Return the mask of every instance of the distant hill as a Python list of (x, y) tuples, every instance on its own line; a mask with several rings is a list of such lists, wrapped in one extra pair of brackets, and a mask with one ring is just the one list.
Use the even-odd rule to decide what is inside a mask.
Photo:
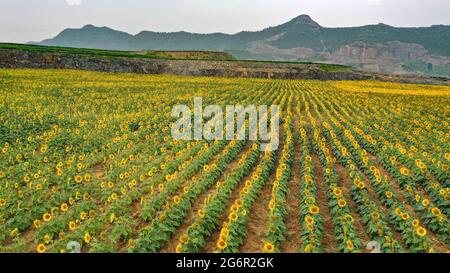
[(133, 35), (106, 27), (98, 27), (87, 25), (80, 29), (66, 29), (54, 38), (32, 44), (72, 47), (118, 50), (192, 50), (225, 51), (240, 59), (295, 61), (317, 61), (350, 65), (369, 71), (391, 73), (401, 73), (412, 72), (433, 75), (450, 76), (450, 26), (438, 25), (428, 27), (406, 28), (399, 28), (381, 24), (357, 27), (335, 28), (329, 28), (323, 27), (306, 15), (301, 15), (284, 24), (254, 32), (243, 31), (233, 35), (220, 33), (202, 34), (183, 32), (166, 33), (146, 31)]

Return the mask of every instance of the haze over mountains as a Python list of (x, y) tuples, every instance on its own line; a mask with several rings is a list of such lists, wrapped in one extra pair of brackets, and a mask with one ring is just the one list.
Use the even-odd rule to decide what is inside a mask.
[(254, 32), (245, 31), (234, 34), (213, 33), (209, 34), (200, 34), (184, 32), (176, 32), (168, 33), (145, 31), (133, 35), (106, 27), (98, 27), (87, 25), (80, 29), (66, 29), (52, 39), (32, 44), (59, 46), (137, 51), (142, 50), (202, 50), (225, 51), (240, 59), (299, 61), (315, 61), (351, 65), (369, 71), (389, 73), (402, 73), (411, 72), (441, 76), (450, 76), (450, 26), (442, 25), (436, 25), (429, 27), (405, 28), (398, 28), (383, 24), (371, 25), (358, 27), (332, 28), (323, 27), (306, 15), (301, 15), (284, 24)]

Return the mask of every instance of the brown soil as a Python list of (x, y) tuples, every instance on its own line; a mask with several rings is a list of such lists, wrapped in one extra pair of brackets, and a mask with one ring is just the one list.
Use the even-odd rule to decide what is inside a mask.
[(271, 174), (265, 182), (261, 192), (252, 206), (250, 212), (251, 216), (247, 224), (247, 232), (242, 245), (239, 250), (240, 252), (245, 253), (260, 253), (263, 243), (264, 245), (266, 227), (268, 220), (268, 206), (272, 193), (272, 186), (275, 179), (276, 174), (275, 170), (278, 165), (279, 161), (279, 157), (284, 144), (283, 142), (284, 138), (282, 131), (280, 137), (280, 146), (277, 151), (277, 157), (274, 164), (274, 169)]
[(301, 173), (300, 164), (300, 151), (301, 147), (297, 135), (299, 124), (298, 119), (295, 119), (294, 126), (294, 160), (292, 164), (292, 170), (291, 177), (289, 183), (289, 190), (287, 193), (287, 206), (288, 214), (286, 220), (286, 225), (287, 231), (286, 236), (286, 240), (281, 243), (281, 251), (284, 253), (298, 253), (301, 246), (301, 229), (300, 208), (301, 204), (300, 179), (300, 171)]
[(350, 213), (354, 220), (353, 225), (358, 236), (361, 241), (363, 249), (371, 240), (371, 239), (365, 231), (365, 228), (363, 224), (359, 214), (357, 211), (357, 205), (351, 197), (350, 193), (351, 189), (351, 181), (347, 175), (345, 168), (341, 164), (336, 164), (336, 168), (339, 176), (340, 182), (340, 186), (348, 206), (350, 210)]

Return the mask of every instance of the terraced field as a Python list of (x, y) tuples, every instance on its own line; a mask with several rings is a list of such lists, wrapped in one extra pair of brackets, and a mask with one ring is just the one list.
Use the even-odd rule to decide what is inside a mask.
[[(382, 252), (448, 252), (450, 248), (449, 201), (450, 165), (450, 87), (370, 82), (334, 82), (243, 79), (200, 78), (41, 70), (0, 70), (0, 252), (67, 252), (68, 243), (78, 242), (83, 252), (365, 252), (368, 242), (377, 241)], [(176, 141), (171, 138), (172, 106), (179, 104), (193, 105), (194, 97), (203, 97), (203, 104), (281, 105), (280, 146), (275, 152), (260, 152), (258, 141)]]

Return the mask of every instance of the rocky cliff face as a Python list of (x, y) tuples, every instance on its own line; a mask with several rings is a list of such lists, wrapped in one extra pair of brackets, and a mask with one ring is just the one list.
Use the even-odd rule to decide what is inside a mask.
[(75, 69), (99, 71), (123, 73), (166, 74), (197, 76), (243, 77), (260, 78), (287, 79), (306, 79), (339, 80), (365, 79), (369, 76), (356, 72), (348, 72), (330, 73), (323, 70), (317, 65), (274, 63), (250, 62), (185, 60), (170, 60), (139, 58), (119, 58), (95, 57), (84, 55), (80, 55), (36, 52), (30, 51), (0, 49), (0, 68), (19, 68), (54, 69)]
[(380, 74), (365, 73), (360, 71), (350, 70), (339, 72), (328, 72), (317, 64), (305, 64), (258, 62), (182, 60), (168, 60), (141, 58), (129, 58), (121, 57), (113, 58), (82, 55), (38, 52), (22, 50), (0, 49), (0, 68), (60, 69), (75, 69), (108, 72), (154, 74), (168, 74), (194, 76), (210, 76), (256, 78), (286, 79), (343, 80), (366, 80), (370, 79), (377, 80), (418, 83), (449, 84), (447, 79), (438, 79), (417, 77), (391, 76)]
[(417, 62), (430, 63), (437, 66), (444, 66), (450, 63), (450, 58), (446, 57), (429, 55), (427, 50), (422, 45), (409, 43), (404, 43), (397, 41), (389, 41), (386, 45), (380, 44), (369, 44), (362, 42), (358, 42), (344, 46), (332, 54), (329, 54), (325, 56), (326, 61), (336, 63), (355, 66), (361, 69), (375, 72), (394, 73), (408, 73), (402, 66), (402, 64), (410, 62)]
[[(252, 54), (268, 56), (272, 59), (279, 59), (291, 61), (306, 61), (318, 59), (324, 62), (353, 66), (366, 71), (385, 73), (406, 74), (411, 72), (404, 69), (403, 65), (412, 62), (420, 62), (426, 65), (431, 64), (434, 66), (446, 66), (450, 64), (450, 57), (432, 55), (428, 53), (424, 46), (412, 43), (405, 43), (398, 41), (390, 41), (385, 44), (371, 44), (359, 41), (351, 44), (345, 45), (333, 52), (328, 51), (325, 47), (321, 52), (310, 48), (299, 47), (295, 48), (283, 49), (269, 44), (268, 41), (251, 42), (246, 50)], [(276, 41), (276, 37), (269, 41)]]

